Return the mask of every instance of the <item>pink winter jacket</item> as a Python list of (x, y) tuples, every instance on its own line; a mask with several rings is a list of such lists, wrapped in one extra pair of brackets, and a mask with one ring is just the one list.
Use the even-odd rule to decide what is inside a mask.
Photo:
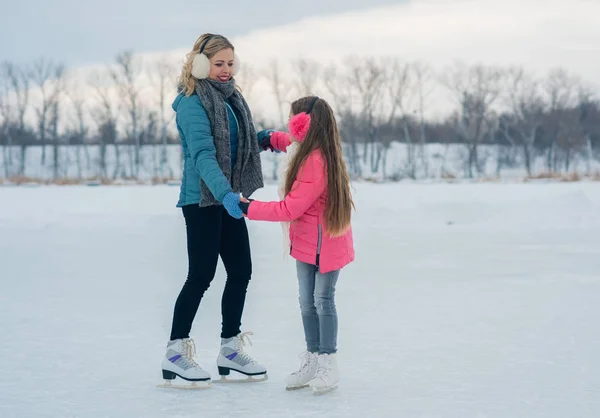
[[(324, 219), (327, 197), (327, 180), (326, 163), (320, 151), (316, 150), (310, 154), (301, 168), (290, 192), (282, 201), (262, 202), (253, 200), (248, 207), (248, 219), (278, 222), (286, 221), (290, 222), (291, 256), (300, 261), (318, 266), (321, 274), (340, 269), (354, 260), (353, 237), (351, 227), (344, 235), (337, 237), (332, 237), (324, 231)], [(271, 146), (283, 152), (291, 144), (288, 134), (281, 132), (274, 132), (271, 137)]]

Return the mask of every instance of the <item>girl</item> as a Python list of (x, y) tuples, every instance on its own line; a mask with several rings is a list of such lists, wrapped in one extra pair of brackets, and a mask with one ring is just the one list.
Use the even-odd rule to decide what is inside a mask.
[(248, 105), (236, 87), (234, 76), (238, 68), (237, 57), (229, 40), (222, 35), (204, 34), (197, 39), (183, 66), (179, 80), (179, 92), (172, 106), (176, 114), (176, 123), (181, 139), (184, 161), (181, 189), (177, 206), (181, 207), (186, 225), (188, 261), (188, 275), (175, 304), (170, 338), (162, 365), (163, 377), (169, 382), (178, 376), (188, 381), (209, 381), (212, 377), (194, 361), (194, 344), (189, 334), (200, 303), (214, 276), (220, 255), (227, 273), (227, 278), (222, 298), (222, 316), (221, 347), (216, 361), (221, 376), (227, 375), (233, 370), (250, 376), (259, 375), (266, 379), (266, 368), (247, 354), (243, 348), (247, 333), (242, 333), (240, 329), (246, 294), (252, 270), (248, 231), (239, 206), (240, 192), (247, 196), (263, 186), (259, 141)]
[(290, 255), (296, 259), (299, 284), (299, 299), (307, 349), (303, 354), (300, 369), (290, 375), (286, 380), (288, 390), (311, 386), (315, 394), (325, 392), (335, 387), (340, 379), (336, 360), (338, 322), (334, 299), (335, 287), (341, 269), (355, 259), (351, 226), (351, 214), (353, 203), (350, 191), (350, 180), (342, 155), (341, 141), (333, 111), (325, 100), (315, 97), (304, 97), (294, 102), (290, 108), (289, 135), (282, 132), (273, 132), (266, 136), (261, 145), (283, 151), (295, 150), (284, 178), (283, 191), (285, 196), (282, 201), (266, 202), (242, 200), (239, 205), (249, 220), (289, 222)]

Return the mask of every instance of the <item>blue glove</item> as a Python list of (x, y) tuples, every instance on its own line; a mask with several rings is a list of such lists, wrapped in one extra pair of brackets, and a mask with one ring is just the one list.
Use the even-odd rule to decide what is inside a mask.
[(237, 193), (230, 192), (225, 195), (222, 203), (225, 208), (229, 214), (231, 216), (236, 219), (239, 219), (243, 217), (243, 213), (239, 205), (240, 201), (240, 197)]

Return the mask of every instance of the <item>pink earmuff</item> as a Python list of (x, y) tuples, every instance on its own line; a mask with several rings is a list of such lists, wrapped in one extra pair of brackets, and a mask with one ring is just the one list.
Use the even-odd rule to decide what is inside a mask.
[(290, 134), (295, 140), (300, 141), (304, 140), (309, 130), (311, 118), (310, 113), (315, 103), (319, 97), (315, 96), (309, 106), (307, 111), (294, 115), (290, 120), (288, 124), (288, 130)]
[(291, 118), (288, 124), (288, 128), (289, 132), (294, 139), (301, 141), (305, 138), (310, 126), (310, 115), (304, 112), (303, 112), (296, 115)]

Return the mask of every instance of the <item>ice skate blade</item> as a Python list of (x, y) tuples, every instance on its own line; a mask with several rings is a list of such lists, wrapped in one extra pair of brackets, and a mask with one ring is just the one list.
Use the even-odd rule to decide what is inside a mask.
[(321, 388), (313, 387), (313, 395), (316, 396), (320, 396), (331, 392), (338, 388), (338, 386), (336, 385), (331, 387), (327, 387)]
[(294, 391), (304, 389), (309, 387), (309, 385), (307, 384), (299, 386), (286, 386), (286, 391)]
[(251, 376), (247, 376), (246, 378), (240, 379), (229, 379), (225, 376), (221, 375), (220, 379), (216, 380), (213, 380), (212, 383), (218, 383), (216, 384), (227, 383), (255, 383), (262, 382), (268, 380), (268, 376), (269, 375), (266, 374), (262, 375), (258, 375), (261, 377)]
[(210, 381), (203, 381), (195, 382), (193, 381), (186, 385), (173, 384), (169, 381), (166, 381), (162, 384), (157, 385), (157, 387), (162, 388), (172, 389), (195, 390), (208, 389), (212, 386)]

